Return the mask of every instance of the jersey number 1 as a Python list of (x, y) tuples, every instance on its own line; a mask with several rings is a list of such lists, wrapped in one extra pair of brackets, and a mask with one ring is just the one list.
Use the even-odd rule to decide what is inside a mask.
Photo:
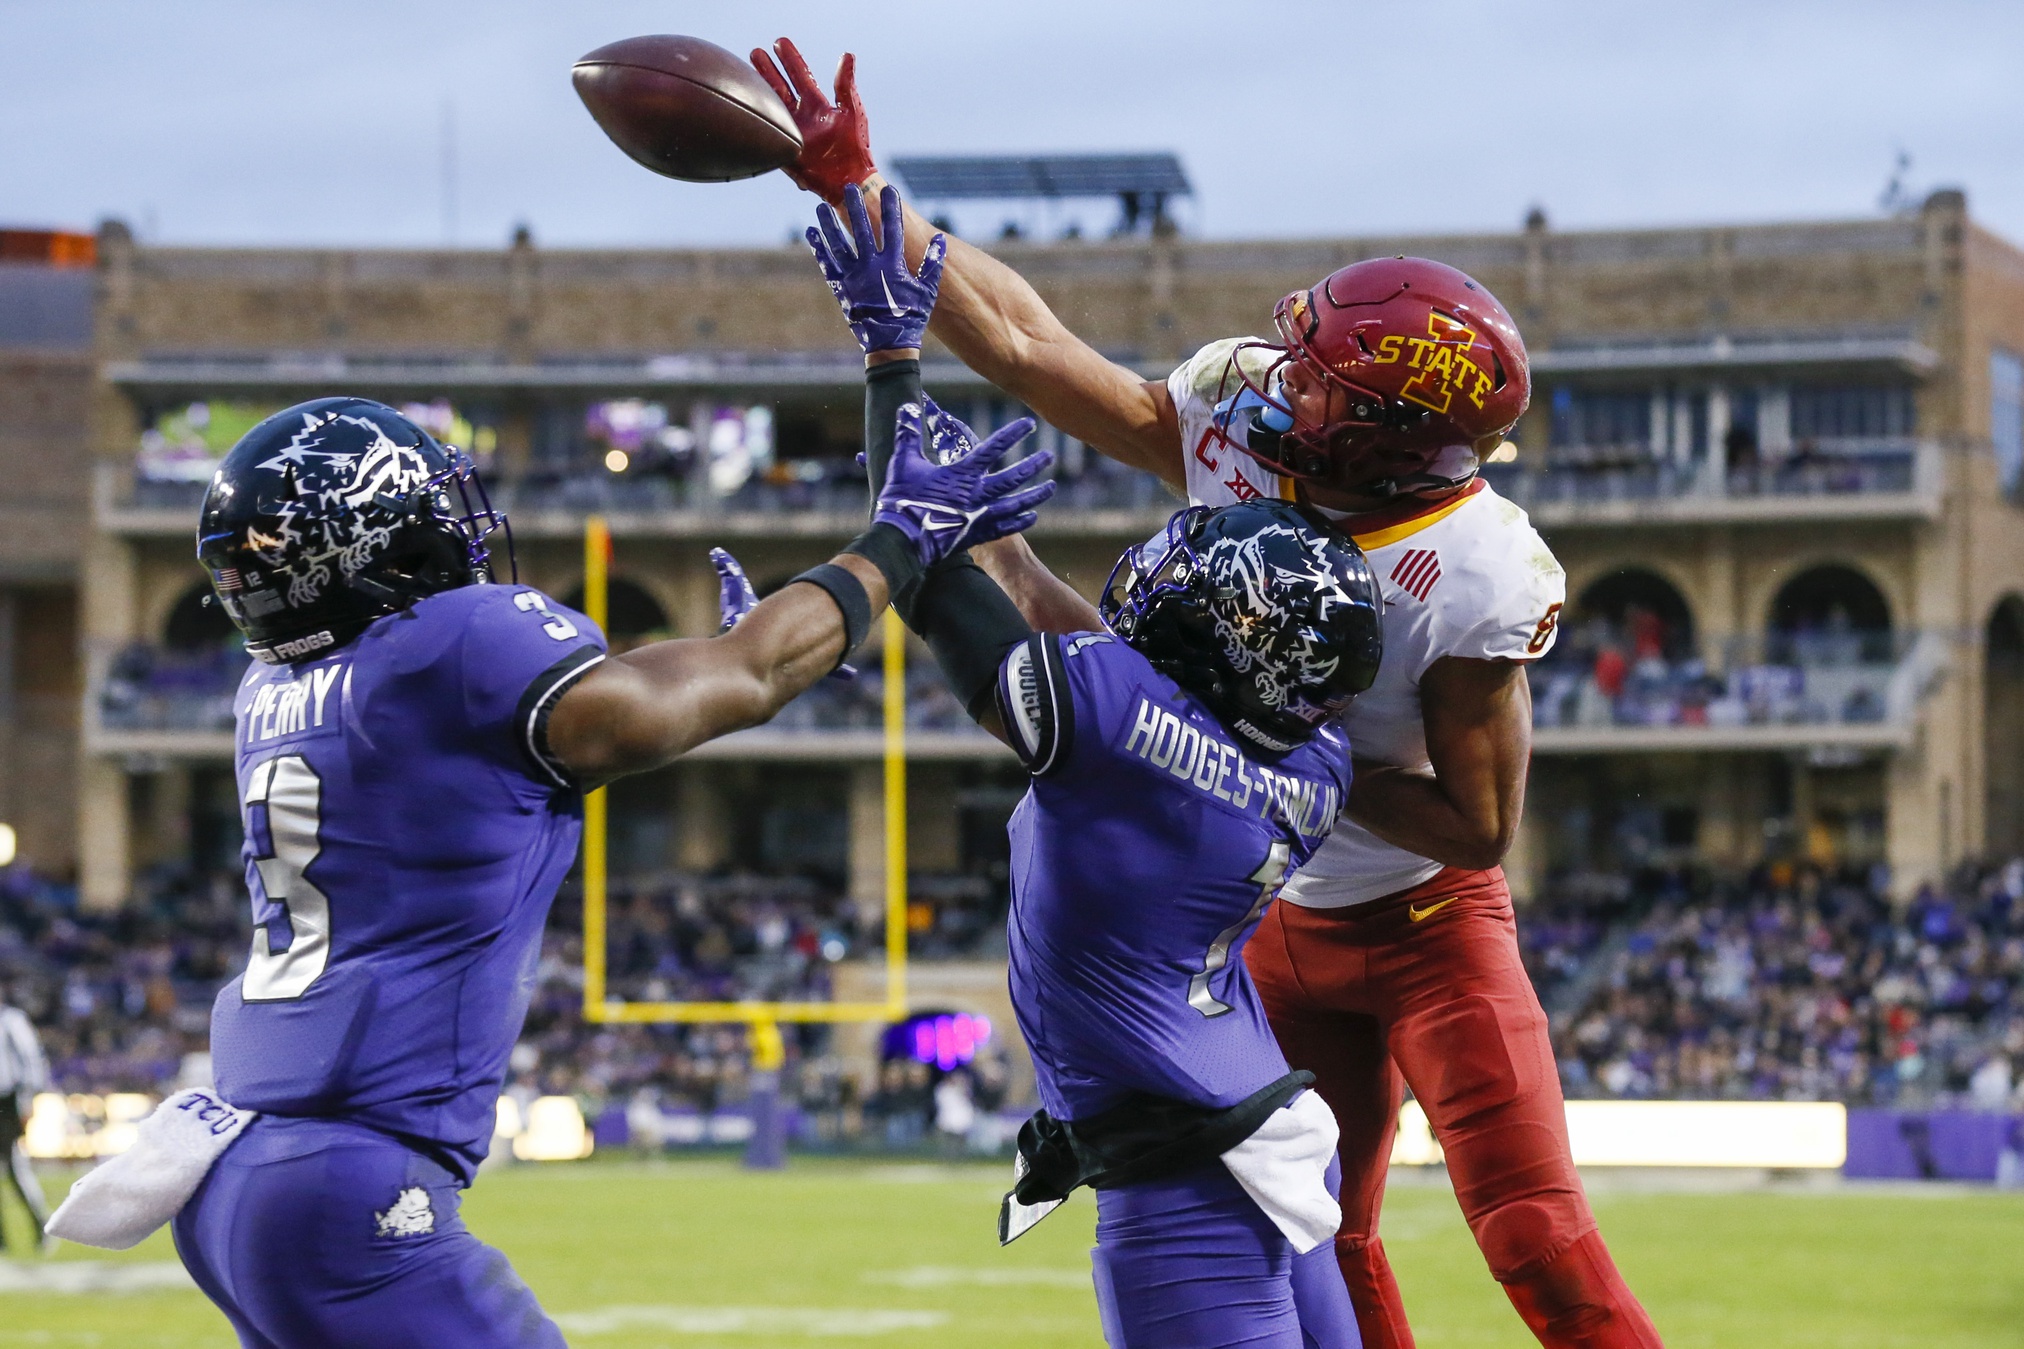
[(1261, 887), (1255, 902), (1240, 920), (1220, 933), (1207, 949), (1202, 970), (1190, 979), (1188, 994), (1188, 1003), (1206, 1017), (1215, 1017), (1231, 1011), (1231, 1007), (1217, 999), (1210, 990), (1211, 978), (1227, 966), (1232, 946), (1247, 928), (1257, 920), (1278, 890), (1290, 860), (1290, 846), (1284, 839), (1273, 841), (1267, 857), (1247, 879)]
[(249, 772), (244, 799), (246, 829), (253, 866), (249, 881), (253, 890), (255, 934), (241, 989), (246, 1002), (299, 999), (326, 967), (330, 952), (330, 900), (305, 875), (320, 850), (321, 781), (301, 755), (283, 755), (257, 763)]

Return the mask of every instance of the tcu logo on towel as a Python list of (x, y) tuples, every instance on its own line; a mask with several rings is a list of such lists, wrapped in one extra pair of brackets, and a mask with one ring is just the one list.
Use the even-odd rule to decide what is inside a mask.
[(231, 1132), (240, 1122), (243, 1114), (212, 1096), (199, 1092), (191, 1092), (188, 1099), (181, 1102), (176, 1108), (190, 1114), (207, 1126), (211, 1135), (218, 1136)]

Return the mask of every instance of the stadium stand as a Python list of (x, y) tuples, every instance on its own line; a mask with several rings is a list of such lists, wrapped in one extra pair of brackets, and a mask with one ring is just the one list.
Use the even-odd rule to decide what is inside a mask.
[[(1899, 909), (1885, 901), (1883, 876), (1777, 864), (1726, 877), (1671, 871), (1562, 877), (1520, 917), (1523, 954), (1549, 1013), (1569, 1097), (1818, 1100), (1903, 1108), (2013, 1110), (2024, 1108), (2024, 859), (1964, 868)], [(134, 903), (111, 915), (78, 911), (74, 889), (16, 866), (0, 872), (0, 980), (42, 1031), (59, 1091), (162, 1093), (204, 1076), (209, 1000), (243, 960), (245, 933), (238, 877), (151, 875)], [(634, 998), (827, 998), (837, 962), (876, 951), (881, 939), (839, 894), (803, 877), (665, 875), (633, 879), (612, 895), (609, 962), (614, 989)], [(580, 908), (567, 891), (555, 910), (511, 1084), (517, 1092), (578, 1097), (588, 1118), (647, 1109), (707, 1116), (745, 1099), (751, 1067), (743, 1028), (714, 1026), (593, 1026), (582, 1019)], [(803, 1115), (802, 1141), (909, 1147), (934, 1135), (940, 1069), (895, 1055), (868, 1094), (842, 1067), (830, 1029), (789, 1028), (784, 1083)], [(915, 936), (916, 948), (933, 955), (986, 956), (1001, 937), (1002, 892), (961, 878), (929, 878), (923, 888), (961, 915)], [(956, 1070), (973, 1103), (1003, 1105), (1004, 1065), (997, 1049)]]
[(1909, 906), (1894, 910), (1882, 897), (1883, 875), (1830, 874), (1778, 864), (1731, 878), (1651, 877), (1621, 919), (1606, 931), (1572, 905), (1560, 920), (1531, 924), (1527, 939), (1535, 977), (1586, 965), (1590, 988), (1555, 1017), (1556, 1051), (1570, 1097), (1835, 1100), (1856, 1104), (1999, 1110), (2024, 1105), (2018, 1083), (2024, 1048), (2024, 860), (1964, 869), (1945, 887), (1924, 887)]

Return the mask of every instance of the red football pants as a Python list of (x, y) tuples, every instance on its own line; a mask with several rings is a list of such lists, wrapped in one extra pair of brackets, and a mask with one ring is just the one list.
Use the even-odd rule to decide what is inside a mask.
[(1306, 909), (1282, 900), (1272, 905), (1247, 948), (1246, 962), (1290, 1065), (1311, 1071), (1341, 1130), (1343, 1228), (1337, 1238), (1338, 1261), (1351, 1291), (1366, 1349), (1411, 1349), (1413, 1342), (1397, 1285), (1379, 1239), (1379, 1214), (1404, 1083), (1410, 1084), (1445, 1152), (1455, 1194), (1491, 1270), (1538, 1341), (1552, 1349), (1646, 1349), (1660, 1344), (1657, 1331), (1612, 1264), (1572, 1162), (1547, 1020), (1520, 960), (1508, 887), (1501, 871), (1448, 871), (1412, 890), (1348, 909)]

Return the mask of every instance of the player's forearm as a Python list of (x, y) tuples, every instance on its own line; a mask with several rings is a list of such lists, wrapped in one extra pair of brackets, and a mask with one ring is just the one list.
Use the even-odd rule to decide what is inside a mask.
[(1059, 634), (1101, 630), (1103, 625), (1095, 607), (1041, 562), (1022, 534), (972, 548), (972, 556), (982, 569), (1004, 591), (1034, 630)]
[[(1111, 457), (1177, 482), (1181, 473), (1178, 428), (1166, 426), (1140, 375), (1107, 359), (1067, 328), (1026, 280), (1006, 264), (958, 238), (949, 237), (947, 260), (930, 329), (966, 366), (1023, 403), (1043, 420)], [(908, 263), (917, 268), (935, 231), (911, 206), (902, 205)], [(867, 198), (875, 198), (884, 181), (876, 177), (866, 184)]]
[(1006, 738), (995, 710), (993, 690), (1007, 653), (1032, 634), (1032, 628), (1001, 589), (966, 556), (952, 560), (928, 573), (904, 616), (926, 642), (948, 684), (973, 720), (1000, 739)]
[(1437, 659), (1421, 676), (1420, 695), (1431, 773), (1359, 761), (1347, 804), (1348, 816), (1387, 841), (1446, 865), (1481, 870), (1500, 864), (1514, 840), (1522, 813), (1531, 737), (1531, 701), (1524, 667), (1513, 662), (1450, 658)]
[[(767, 721), (789, 702), (832, 671), (849, 653), (846, 621), (836, 599), (812, 584), (791, 584), (758, 605), (746, 619), (720, 640), (732, 648), (736, 667), (757, 689), (756, 706), (726, 709), (734, 717), (757, 713), (740, 726)], [(887, 582), (879, 567), (863, 556), (846, 552), (831, 559), (831, 564), (845, 569), (862, 586), (871, 615), (879, 614), (889, 602)]]
[[(592, 784), (661, 767), (709, 740), (764, 722), (835, 667), (846, 653), (846, 622), (836, 601), (818, 586), (792, 584), (759, 604), (731, 632), (718, 637), (654, 643), (608, 661), (564, 695), (547, 725), (549, 750), (581, 783)], [(875, 564), (847, 553), (831, 560), (861, 583), (873, 614), (888, 603), (886, 581)]]
[(1386, 842), (1447, 866), (1484, 871), (1501, 863), (1515, 833), (1516, 815), (1507, 823), (1495, 815), (1458, 807), (1433, 775), (1383, 764), (1358, 761), (1345, 810), (1348, 817)]
[[(1007, 392), (1022, 396), (1013, 385), (1032, 363), (1034, 350), (1054, 341), (1080, 342), (1064, 327), (1033, 288), (1015, 270), (953, 235), (948, 239), (948, 260), (930, 329), (967, 365)], [(919, 268), (936, 230), (909, 205), (903, 205), (906, 256), (910, 267)], [(877, 199), (886, 182), (880, 174), (863, 184), (867, 207), (883, 231)]]

